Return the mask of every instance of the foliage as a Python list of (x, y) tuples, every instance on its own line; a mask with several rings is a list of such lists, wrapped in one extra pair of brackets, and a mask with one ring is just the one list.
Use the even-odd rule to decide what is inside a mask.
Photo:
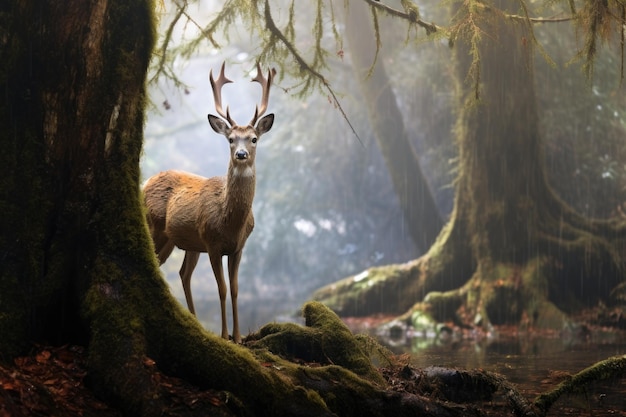
[[(608, 0), (606, 1), (585, 1), (581, 10), (577, 13), (578, 17), (577, 21), (583, 33), (585, 40), (584, 44), (579, 53), (583, 60), (583, 69), (586, 76), (590, 79), (593, 75), (595, 59), (598, 52), (598, 40), (607, 41), (613, 37), (617, 29), (620, 38), (621, 50), (621, 58), (620, 79), (624, 80), (624, 54), (626, 30), (626, 6), (623, 1), (615, 0)], [(572, 7), (572, 13), (577, 11)]]

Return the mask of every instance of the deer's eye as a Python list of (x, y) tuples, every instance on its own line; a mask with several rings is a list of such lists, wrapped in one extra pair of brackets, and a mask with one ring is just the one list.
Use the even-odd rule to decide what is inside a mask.
[(252, 143), (257, 143), (257, 139), (258, 138), (254, 137), (251, 139)]
[(235, 141), (231, 138), (229, 138), (229, 143), (231, 143), (231, 144)]

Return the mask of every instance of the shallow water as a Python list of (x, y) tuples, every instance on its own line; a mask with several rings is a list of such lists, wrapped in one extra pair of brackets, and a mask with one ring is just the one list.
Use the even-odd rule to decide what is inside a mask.
[[(626, 354), (626, 338), (609, 333), (594, 335), (588, 335), (582, 341), (560, 336), (526, 338), (522, 337), (503, 341), (496, 338), (479, 342), (464, 341), (459, 343), (435, 343), (431, 340), (416, 338), (405, 340), (403, 346), (393, 346), (392, 350), (397, 353), (409, 353), (412, 365), (418, 368), (423, 368), (435, 365), (465, 369), (480, 369), (498, 373), (517, 386), (519, 392), (528, 400), (532, 400), (539, 394), (550, 390), (568, 375), (572, 375), (602, 360), (612, 357)], [(564, 397), (555, 404), (549, 415), (626, 416), (626, 375), (621, 379), (596, 383), (580, 395)]]

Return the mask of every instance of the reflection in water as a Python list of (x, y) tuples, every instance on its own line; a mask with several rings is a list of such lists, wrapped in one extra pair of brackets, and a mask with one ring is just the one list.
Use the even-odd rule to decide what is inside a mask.
[[(589, 335), (583, 340), (565, 337), (524, 337), (505, 339), (495, 338), (478, 342), (472, 341), (437, 341), (430, 338), (419, 338), (405, 339), (402, 347), (389, 340), (381, 339), (382, 343), (388, 346), (396, 353), (411, 353), (411, 364), (419, 369), (431, 366), (441, 366), (465, 369), (481, 369), (502, 374), (512, 383), (518, 386), (520, 393), (529, 399), (556, 386), (563, 378), (576, 373), (602, 360), (615, 356), (626, 354), (626, 339), (622, 334), (608, 332)], [(616, 381), (604, 381), (589, 389), (581, 398), (567, 397), (560, 400), (562, 406), (598, 409), (623, 410), (626, 414), (626, 378)]]

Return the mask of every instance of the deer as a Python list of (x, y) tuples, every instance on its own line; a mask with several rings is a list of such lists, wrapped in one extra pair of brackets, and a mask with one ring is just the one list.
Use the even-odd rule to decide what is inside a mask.
[(213, 77), (213, 70), (209, 74), (209, 80), (212, 88), (215, 108), (220, 117), (208, 113), (208, 120), (213, 131), (224, 136), (230, 144), (230, 156), (227, 175), (207, 178), (187, 172), (170, 170), (159, 173), (148, 179), (143, 189), (147, 220), (155, 251), (160, 265), (164, 264), (175, 247), (185, 251), (184, 260), (179, 271), (188, 308), (195, 317), (195, 311), (190, 284), (192, 274), (202, 252), (208, 254), (219, 292), (221, 312), (221, 337), (228, 340), (229, 336), (226, 315), (226, 298), (227, 292), (223, 269), (222, 258), (227, 257), (228, 273), (232, 306), (233, 328), (232, 338), (235, 343), (241, 343), (237, 307), (238, 285), (238, 270), (245, 244), (254, 227), (254, 218), (252, 210), (256, 181), (255, 159), (258, 140), (271, 129), (274, 121), (274, 113), (263, 116), (267, 110), (271, 83), (276, 73), (275, 69), (268, 70), (268, 76), (264, 77), (260, 66), (257, 62), (257, 75), (251, 80), (262, 85), (261, 105), (257, 105), (252, 120), (246, 125), (239, 125), (231, 118), (228, 105), (223, 112), (221, 88), (232, 81), (225, 76), (225, 62), (216, 81)]

